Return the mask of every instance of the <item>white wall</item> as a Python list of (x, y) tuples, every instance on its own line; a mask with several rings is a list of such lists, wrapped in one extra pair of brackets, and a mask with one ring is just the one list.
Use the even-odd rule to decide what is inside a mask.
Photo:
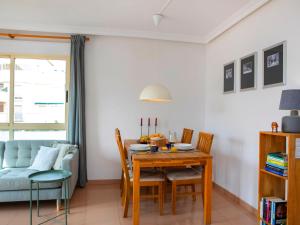
[[(111, 179), (120, 177), (120, 170), (119, 155), (114, 138), (114, 129), (119, 127), (123, 138), (138, 138), (140, 134), (139, 120), (142, 116), (146, 125), (146, 118), (151, 117), (153, 122), (153, 118), (159, 117), (159, 131), (165, 133), (170, 129), (177, 131), (180, 137), (183, 126), (198, 129), (203, 128), (204, 120), (204, 51), (201, 45), (141, 39), (105, 37), (92, 37), (90, 42), (86, 46), (86, 107), (87, 129), (87, 141), (88, 179)], [(160, 83), (169, 88), (174, 100), (169, 104), (151, 103), (143, 103), (138, 100), (140, 93), (145, 86), (153, 83)], [(143, 131), (146, 132), (146, 126)]]
[[(261, 130), (270, 130), (270, 125), (272, 121), (276, 121), (280, 122), (282, 115), (289, 113), (278, 110), (282, 87), (278, 87), (262, 89), (262, 49), (285, 40), (287, 41), (287, 87), (300, 87), (300, 70), (299, 66), (300, 38), (300, 31), (299, 27), (300, 15), (300, 0), (273, 0), (261, 9), (215, 40), (206, 46), (206, 89), (205, 128), (215, 133), (215, 140), (213, 148), (214, 162), (214, 174), (215, 182), (233, 193), (255, 207), (257, 206), (258, 166), (258, 132)], [(239, 58), (258, 50), (258, 86), (257, 90), (244, 92), (240, 92), (238, 87), (236, 93), (230, 94), (222, 94), (223, 76), (223, 64)], [(239, 63), (237, 69), (237, 74), (239, 74)], [(239, 75), (236, 83), (239, 84)]]

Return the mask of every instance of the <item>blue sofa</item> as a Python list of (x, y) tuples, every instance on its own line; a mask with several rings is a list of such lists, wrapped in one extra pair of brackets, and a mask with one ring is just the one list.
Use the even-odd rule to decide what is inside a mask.
[[(55, 143), (67, 143), (62, 141), (40, 140), (18, 140), (14, 141), (0, 142), (0, 202), (23, 201), (29, 201), (29, 188), (30, 183), (27, 176), (37, 171), (26, 169), (32, 164), (37, 153), (41, 146), (51, 146)], [(72, 175), (70, 183), (70, 197), (72, 195), (76, 185), (78, 177), (78, 149), (75, 149), (72, 153), (65, 156), (62, 162), (62, 169), (67, 170), (72, 172)], [(60, 183), (51, 183), (40, 185), (40, 200), (57, 200), (57, 204), (60, 204), (60, 200), (63, 199), (64, 194)], [(36, 199), (36, 192), (33, 192), (33, 199)]]

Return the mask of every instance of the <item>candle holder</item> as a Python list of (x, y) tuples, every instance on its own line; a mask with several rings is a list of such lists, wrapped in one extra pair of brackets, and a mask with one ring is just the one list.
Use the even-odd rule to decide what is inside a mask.
[(143, 126), (141, 126), (141, 131), (139, 132), (141, 132), (140, 136), (144, 135), (143, 134), (143, 131), (142, 130)]
[(148, 137), (150, 133), (150, 118), (148, 118)]
[(140, 137), (142, 137), (143, 133), (142, 128), (143, 130), (143, 119), (141, 117), (140, 123), (141, 131), (140, 129), (141, 132)]

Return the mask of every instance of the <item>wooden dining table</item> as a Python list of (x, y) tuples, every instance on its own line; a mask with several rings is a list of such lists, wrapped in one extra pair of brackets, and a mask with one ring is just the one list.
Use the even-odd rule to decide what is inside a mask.
[[(204, 186), (204, 190), (201, 190), (204, 192), (203, 207), (203, 221), (205, 225), (211, 224), (211, 220), (212, 182), (212, 156), (208, 154), (198, 151), (191, 151), (187, 152), (170, 152), (142, 153), (132, 154), (133, 174), (133, 225), (140, 225), (140, 170), (143, 168), (147, 168), (160, 167), (164, 168), (169, 167), (180, 167), (189, 166), (202, 165), (204, 169), (203, 172)], [(124, 140), (124, 146), (126, 151), (128, 152), (131, 144), (137, 143), (137, 140), (128, 140)]]

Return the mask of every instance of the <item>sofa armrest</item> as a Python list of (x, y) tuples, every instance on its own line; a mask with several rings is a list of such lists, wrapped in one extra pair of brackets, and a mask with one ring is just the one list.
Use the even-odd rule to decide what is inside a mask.
[[(79, 153), (77, 148), (73, 153), (69, 154), (67, 154), (64, 158), (62, 162), (62, 169), (65, 170), (72, 172), (72, 176), (70, 179), (70, 198), (71, 198), (77, 183), (78, 178), (79, 160)], [(62, 193), (62, 198), (64, 198), (64, 193)]]
[(4, 168), (2, 167), (3, 165), (4, 154), (5, 148), (5, 142), (0, 142), (0, 169)]

